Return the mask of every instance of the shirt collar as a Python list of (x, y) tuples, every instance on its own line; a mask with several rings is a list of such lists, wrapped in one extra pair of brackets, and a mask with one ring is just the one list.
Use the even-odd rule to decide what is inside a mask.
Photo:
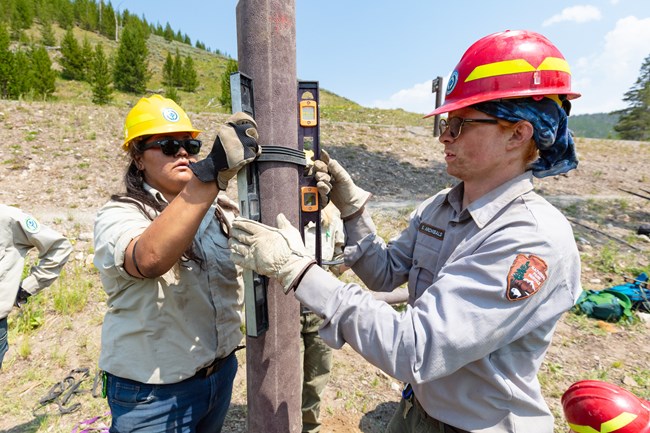
[[(508, 181), (489, 192), (484, 195), (470, 204), (466, 210), (471, 216), (477, 225), (481, 230), (498, 213), (516, 198), (528, 192), (533, 190), (533, 176), (532, 171), (528, 170), (522, 174)], [(462, 206), (463, 183), (461, 182), (450, 190), (447, 196), (447, 200), (452, 207), (459, 213)]]
[(143, 186), (144, 190), (150, 194), (158, 201), (165, 204), (169, 204), (161, 192), (156, 189), (145, 182), (143, 182)]

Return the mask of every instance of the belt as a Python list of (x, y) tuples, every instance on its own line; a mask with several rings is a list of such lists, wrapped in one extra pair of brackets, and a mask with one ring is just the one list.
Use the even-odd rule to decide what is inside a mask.
[(209, 365), (200, 369), (196, 373), (194, 377), (202, 378), (206, 378), (219, 371), (228, 360), (234, 355), (234, 351), (227, 356), (222, 358), (216, 359)]
[(403, 398), (408, 401), (420, 411), (424, 417), (427, 422), (433, 425), (442, 433), (470, 433), (465, 430), (460, 429), (447, 424), (430, 416), (426, 411), (418, 400), (413, 392), (410, 384), (407, 384), (402, 393)]

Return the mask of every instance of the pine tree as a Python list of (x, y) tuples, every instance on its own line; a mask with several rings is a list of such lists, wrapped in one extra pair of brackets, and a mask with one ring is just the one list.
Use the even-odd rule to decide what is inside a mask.
[(113, 72), (114, 84), (117, 89), (127, 92), (142, 94), (146, 89), (146, 84), (150, 77), (147, 60), (148, 50), (146, 44), (146, 35), (138, 26), (128, 22), (125, 26), (122, 33), (118, 49)]
[(170, 24), (167, 22), (164, 29), (163, 35), (164, 39), (168, 42), (171, 42), (174, 38), (174, 33), (172, 29)]
[(100, 30), (100, 34), (112, 40), (116, 39), (115, 11), (111, 3), (109, 2), (103, 5), (102, 12), (101, 21), (99, 24)]
[(225, 70), (221, 77), (221, 95), (219, 98), (220, 103), (227, 109), (231, 110), (232, 101), (231, 96), (230, 75), (238, 71), (238, 66), (237, 62), (233, 59), (228, 59)]
[(8, 97), (11, 99), (19, 99), (30, 92), (34, 86), (32, 81), (33, 77), (28, 71), (32, 70), (31, 59), (25, 52), (17, 51), (14, 55), (13, 67), (17, 73), (15, 73), (9, 87)]
[(44, 20), (42, 25), (41, 32), (41, 43), (47, 47), (51, 47), (56, 45), (56, 38), (52, 26), (51, 21), (47, 20)]
[(174, 62), (172, 56), (170, 52), (168, 52), (165, 62), (163, 66), (162, 75), (162, 84), (166, 86), (173, 86), (173, 70)]
[(529, 267), (529, 261), (526, 261), (526, 263), (522, 264), (513, 275), (514, 279), (519, 280), (523, 280), (527, 271)]
[(183, 84), (183, 76), (182, 78), (183, 70), (183, 62), (177, 47), (174, 60), (172, 72), (172, 85), (175, 87), (181, 87)]
[(74, 12), (72, 2), (63, 0), (58, 2), (56, 13), (58, 23), (61, 28), (66, 28), (70, 27), (74, 25)]
[(31, 60), (32, 83), (35, 95), (40, 96), (44, 99), (46, 99), (52, 95), (56, 89), (55, 87), (56, 73), (52, 68), (52, 64), (46, 49), (41, 46), (32, 49), (30, 54)]
[(74, 15), (76, 20), (81, 28), (86, 30), (93, 31), (97, 30), (99, 27), (98, 19), (99, 21), (98, 13), (99, 13), (97, 5), (94, 0), (75, 0), (73, 4)]
[(614, 130), (619, 133), (622, 139), (629, 140), (650, 141), (650, 54), (644, 61), (641, 67), (640, 74), (632, 88), (625, 94), (623, 100), (628, 102), (629, 106), (625, 109), (619, 111), (620, 117), (618, 123), (614, 126)]
[(9, 50), (10, 42), (9, 33), (0, 21), (0, 98), (5, 99), (9, 97), (9, 88), (12, 81), (14, 68), (13, 69), (14, 54)]
[(62, 68), (61, 74), (62, 78), (69, 80), (83, 80), (85, 75), (85, 65), (82, 50), (74, 35), (72, 27), (69, 27), (66, 32), (61, 42), (61, 57), (59, 62)]
[(91, 73), (92, 65), (95, 54), (92, 46), (87, 36), (85, 36), (83, 42), (81, 49), (81, 60), (83, 68), (83, 76), (85, 81), (90, 82), (91, 78)]
[(56, 6), (53, 2), (49, 1), (35, 1), (34, 5), (35, 7), (35, 19), (39, 21), (43, 26), (47, 23), (52, 24), (56, 20), (56, 16), (55, 9), (56, 11)]
[(199, 87), (199, 82), (197, 72), (195, 69), (193, 59), (188, 55), (185, 59), (183, 66), (183, 71), (182, 75), (183, 83), (183, 90), (189, 92), (193, 92)]
[(112, 99), (112, 94), (113, 90), (111, 86), (111, 74), (109, 62), (104, 53), (103, 46), (100, 44), (96, 44), (92, 62), (91, 75), (91, 84), (93, 95), (92, 102), (99, 105), (104, 105), (110, 103)]
[(14, 4), (13, 0), (0, 0), (0, 23), (4, 23), (9, 22), (13, 13)]
[(35, 12), (34, 5), (31, 0), (16, 0), (15, 5), (15, 12), (12, 18), (16, 21), (16, 25), (21, 29), (28, 29), (32, 26), (34, 18)]
[(23, 28), (22, 21), (20, 17), (19, 13), (14, 6), (12, 16), (9, 22), (10, 28), (10, 35), (11, 39), (16, 40), (21, 40), (23, 36)]

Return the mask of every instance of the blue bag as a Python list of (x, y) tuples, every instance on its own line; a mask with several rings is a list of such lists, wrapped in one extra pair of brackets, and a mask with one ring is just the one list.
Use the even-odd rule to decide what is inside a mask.
[(608, 290), (626, 295), (632, 303), (632, 308), (638, 310), (642, 310), (650, 312), (650, 288), (648, 288), (648, 276), (645, 272), (638, 275), (635, 279), (625, 278), (625, 283), (620, 285), (614, 286), (607, 289)]

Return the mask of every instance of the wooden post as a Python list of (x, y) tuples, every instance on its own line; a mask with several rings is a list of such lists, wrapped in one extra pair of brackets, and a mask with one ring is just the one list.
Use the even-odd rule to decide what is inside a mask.
[[(240, 72), (252, 78), (254, 84), (255, 110), (261, 145), (298, 148), (297, 132), (295, 10), (295, 0), (239, 0), (237, 8), (238, 59)], [(277, 281), (270, 279), (267, 293), (269, 320), (269, 329), (259, 337), (247, 337), (247, 369), (248, 433), (296, 433), (301, 431), (301, 384), (299, 340), (299, 303), (291, 294), (285, 295)], [(260, 204), (262, 223), (275, 226), (276, 215), (283, 212), (296, 228), (299, 222), (299, 167), (291, 162), (259, 162)]]

